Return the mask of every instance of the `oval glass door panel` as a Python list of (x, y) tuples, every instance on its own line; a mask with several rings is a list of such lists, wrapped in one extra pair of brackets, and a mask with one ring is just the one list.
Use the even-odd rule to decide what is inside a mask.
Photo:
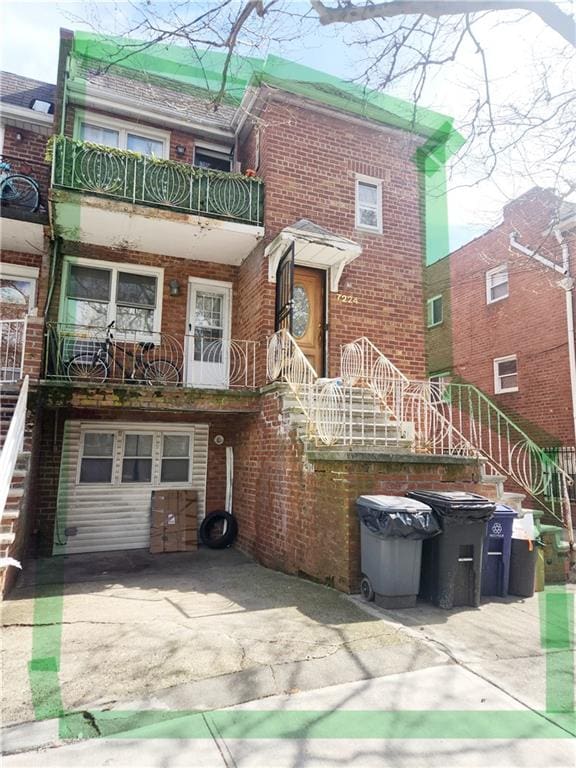
[(295, 285), (293, 293), (293, 336), (298, 339), (304, 336), (308, 327), (310, 319), (310, 303), (306, 288), (301, 285)]

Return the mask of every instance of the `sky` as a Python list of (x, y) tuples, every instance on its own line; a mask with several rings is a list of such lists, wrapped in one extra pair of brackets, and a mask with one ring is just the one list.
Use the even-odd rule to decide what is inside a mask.
[[(39, 80), (55, 82), (60, 28), (86, 29), (95, 28), (108, 32), (118, 31), (124, 22), (128, 3), (93, 0), (82, 2), (63, 0), (4, 0), (0, 4), (1, 35), (0, 40), (0, 68)], [(499, 222), (501, 207), (511, 199), (534, 186), (534, 178), (545, 186), (549, 178), (518, 173), (513, 154), (504, 159), (500, 168), (491, 180), (470, 187), (474, 177), (464, 163), (456, 169), (448, 197), (451, 247), (455, 248)], [(553, 56), (557, 42), (555, 36), (532, 17), (512, 26), (499, 14), (498, 24), (490, 20), (487, 55), (496, 94), (502, 104), (525, 91), (535, 76), (533, 61), (534, 52), (547, 45)], [(296, 38), (279, 44), (271, 40), (263, 51), (261, 40), (252, 53), (259, 56), (271, 52), (350, 80), (363, 70), (364, 49), (354, 44), (360, 34), (357, 27), (344, 30), (340, 27), (321, 28), (317, 25), (305, 24)], [(422, 97), (422, 105), (455, 117), (457, 126), (471, 104), (472, 94), (470, 84), (476, 76), (478, 61), (477, 52), (468, 47), (457, 67), (447, 65), (429, 81)], [(303, 8), (302, 0), (293, 0), (294, 11)], [(402, 90), (392, 90), (394, 95), (403, 96)]]

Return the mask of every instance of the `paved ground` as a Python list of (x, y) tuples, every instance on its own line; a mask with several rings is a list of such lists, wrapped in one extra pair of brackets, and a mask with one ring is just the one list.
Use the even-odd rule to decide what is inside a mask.
[[(378, 673), (405, 671), (444, 662), (439, 653), (412, 639), (404, 629), (390, 625), (381, 616), (369, 615), (336, 591), (265, 569), (235, 551), (201, 551), (192, 554), (151, 556), (145, 553), (69, 557), (66, 564), (60, 678), (65, 709), (113, 707), (137, 700), (140, 707), (159, 706), (168, 708), (225, 706), (273, 694), (366, 678)], [(3, 608), (4, 633), (2, 706), (4, 723), (30, 721), (33, 715), (27, 669), (31, 655), (34, 599), (31, 572)], [(58, 578), (57, 572), (44, 578), (47, 583)]]
[[(61, 683), (66, 707), (108, 709), (113, 720), (126, 710), (189, 710), (193, 714), (168, 721), (160, 732), (142, 731), (137, 719), (119, 739), (102, 738), (73, 744), (59, 745), (57, 722), (15, 725), (4, 730), (5, 768), (66, 768), (72, 766), (127, 768), (137, 762), (140, 768), (271, 768), (335, 768), (340, 765), (456, 768), (538, 766), (572, 768), (576, 763), (576, 718), (572, 716), (557, 725), (540, 712), (545, 704), (545, 658), (540, 642), (539, 598), (494, 600), (477, 609), (443, 611), (424, 604), (410, 610), (384, 611), (328, 589), (263, 569), (237, 553), (228, 551), (156, 558), (134, 554), (122, 564), (117, 557), (101, 558), (98, 570), (84, 558), (69, 561), (65, 591)], [(30, 588), (24, 585), (5, 606), (4, 703), (7, 723), (29, 719), (31, 712), (25, 668), (30, 655), (31, 627), (32, 611)], [(388, 712), (393, 720), (374, 724), (374, 733), (387, 738), (344, 738), (347, 721), (333, 722), (330, 714), (349, 711)], [(434, 734), (437, 713), (458, 713), (439, 738), (406, 738), (406, 714), (419, 709), (416, 721), (421, 736)], [(478, 734), (474, 719), (468, 728), (465, 713), (506, 711), (506, 716), (490, 716), (488, 732)], [(276, 738), (296, 712), (313, 712), (288, 738)], [(491, 738), (507, 717), (517, 717), (516, 738)], [(254, 715), (256, 710), (272, 720), (255, 726), (241, 719)], [(199, 721), (204, 737), (190, 740), (190, 732), (197, 733)], [(222, 715), (194, 711), (228, 708)]]

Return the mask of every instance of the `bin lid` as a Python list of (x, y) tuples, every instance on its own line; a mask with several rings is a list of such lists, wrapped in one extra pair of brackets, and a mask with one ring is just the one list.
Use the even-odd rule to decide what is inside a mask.
[(465, 491), (449, 491), (421, 490), (408, 492), (407, 496), (427, 503), (438, 513), (445, 516), (460, 515), (467, 517), (482, 518), (486, 519), (492, 516), (496, 504), (485, 497), (478, 494)]
[(507, 505), (503, 504), (496, 504), (495, 511), (495, 515), (502, 517), (518, 517), (518, 512), (514, 509)]
[(364, 495), (359, 497), (356, 501), (357, 506), (382, 511), (415, 513), (425, 511), (431, 511), (431, 507), (426, 503), (410, 498), (397, 496), (381, 495)]

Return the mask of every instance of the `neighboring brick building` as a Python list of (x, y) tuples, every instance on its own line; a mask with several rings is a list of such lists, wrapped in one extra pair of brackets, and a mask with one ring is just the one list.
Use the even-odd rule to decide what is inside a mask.
[[(265, 563), (350, 590), (359, 582), (358, 529), (353, 502), (358, 493), (395, 492), (456, 482), (478, 489), (479, 460), (430, 442), (428, 431), (414, 425), (419, 415), (390, 407), (384, 369), (398, 382), (425, 377), (422, 269), (424, 258), (421, 181), (414, 159), (418, 146), (438, 143), (438, 120), (429, 112), (413, 131), (394, 112), (394, 102), (366, 101), (359, 90), (326, 75), (269, 56), (255, 75), (235, 76), (222, 106), (215, 112), (204, 78), (182, 64), (183, 49), (173, 48), (111, 66), (116, 44), (94, 36), (63, 31), (54, 120), (61, 129), (50, 144), (50, 270), (44, 269), (41, 290), (46, 325), (45, 364), (33, 383), (40, 460), (33, 527), (35, 548), (45, 555), (147, 547), (150, 539), (150, 498), (153, 489), (178, 488), (197, 490), (200, 516), (231, 504), (239, 524), (239, 546)], [(405, 403), (427, 405), (426, 398), (409, 396)], [(386, 357), (365, 341), (340, 349), (366, 336)]]

